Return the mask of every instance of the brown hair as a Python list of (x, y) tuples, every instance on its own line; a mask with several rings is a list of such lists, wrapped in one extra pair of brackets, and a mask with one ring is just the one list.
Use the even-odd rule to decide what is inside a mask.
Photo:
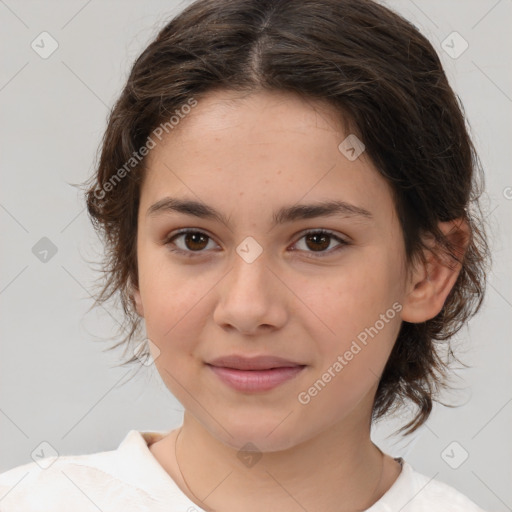
[[(435, 318), (419, 324), (403, 323), (377, 389), (372, 415), (374, 421), (410, 401), (419, 408), (416, 417), (399, 430), (412, 433), (427, 420), (440, 388), (444, 386), (449, 362), (442, 359), (441, 349), (454, 359), (449, 340), (479, 308), (484, 297), (488, 251), (479, 199), (481, 192), (481, 166), (466, 127), (462, 105), (450, 87), (435, 49), (423, 35), (409, 22), (387, 8), (368, 0), (198, 0), (169, 22), (135, 61), (125, 86), (110, 115), (102, 143), (98, 170), (87, 184), (87, 205), (89, 213), (105, 244), (104, 279), (95, 304), (102, 304), (116, 295), (125, 313), (124, 338), (110, 349), (125, 344), (125, 351), (139, 334), (140, 321), (130, 295), (131, 285), (138, 287), (136, 240), (140, 188), (145, 158), (134, 158), (147, 143), (154, 129), (182, 111), (182, 106), (217, 88), (248, 93), (264, 90), (288, 91), (306, 98), (325, 100), (350, 123), (352, 130), (366, 145), (366, 153), (391, 186), (404, 237), (407, 263), (423, 259), (424, 234), (433, 236), (440, 249), (462, 264), (461, 272), (440, 313)], [(465, 255), (440, 232), (438, 222), (462, 218), (469, 224), (471, 235)], [(131, 348), (131, 357), (123, 365), (138, 361)]]

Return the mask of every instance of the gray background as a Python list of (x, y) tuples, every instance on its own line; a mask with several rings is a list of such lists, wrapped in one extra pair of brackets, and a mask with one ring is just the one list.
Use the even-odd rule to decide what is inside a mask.
[[(0, 219), (2, 247), (0, 274), (1, 340), (0, 375), (0, 472), (31, 461), (31, 453), (43, 440), (48, 442), (61, 454), (76, 454), (115, 449), (129, 430), (168, 430), (181, 424), (182, 407), (166, 389), (154, 369), (145, 367), (130, 380), (131, 370), (117, 367), (116, 353), (103, 351), (109, 343), (100, 340), (114, 333), (120, 311), (97, 309), (90, 312), (92, 286), (97, 275), (89, 261), (99, 261), (101, 250), (77, 190), (69, 184), (83, 181), (93, 171), (94, 157), (105, 126), (107, 113), (120, 91), (134, 59), (172, 15), (188, 4), (174, 1), (0, 1), (0, 46), (1, 166)], [(472, 368), (454, 373), (457, 390), (444, 398), (462, 405), (454, 409), (437, 406), (427, 424), (407, 440), (386, 437), (400, 421), (388, 421), (375, 427), (372, 439), (391, 455), (405, 457), (416, 470), (452, 485), (488, 510), (512, 510), (511, 461), (512, 404), (510, 322), (512, 302), (510, 262), (512, 258), (510, 221), (512, 208), (511, 131), (512, 84), (510, 27), (512, 0), (414, 0), (390, 0), (385, 3), (411, 20), (432, 42), (440, 54), (453, 87), (462, 99), (475, 141), (487, 174), (484, 204), (495, 258), (486, 301), (481, 312), (458, 337), (460, 358)], [(42, 31), (48, 31), (60, 47), (45, 60), (30, 45)], [(470, 44), (467, 50), (454, 60), (443, 50), (443, 42), (455, 30)], [(58, 250), (43, 263), (31, 250), (45, 236)], [(464, 456), (464, 449), (470, 456), (457, 470), (449, 466)], [(448, 42), (458, 52), (462, 46), (452, 37)]]

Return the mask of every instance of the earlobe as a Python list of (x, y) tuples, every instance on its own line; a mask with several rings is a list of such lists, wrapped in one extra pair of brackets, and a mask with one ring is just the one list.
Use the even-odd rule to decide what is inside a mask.
[(425, 261), (418, 264), (411, 274), (406, 291), (406, 296), (403, 302), (402, 320), (412, 323), (420, 323), (432, 319), (441, 311), (450, 292), (455, 284), (461, 269), (461, 264), (464, 254), (469, 242), (469, 228), (466, 221), (458, 219), (453, 221), (439, 223), (439, 227), (443, 233), (453, 246), (451, 255), (433, 242), (427, 243), (429, 248), (424, 250)]

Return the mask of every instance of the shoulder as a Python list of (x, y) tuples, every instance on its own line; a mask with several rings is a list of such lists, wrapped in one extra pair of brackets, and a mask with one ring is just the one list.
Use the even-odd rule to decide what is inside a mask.
[(153, 498), (144, 491), (121, 477), (123, 469), (119, 467), (122, 462), (117, 455), (116, 450), (83, 455), (47, 457), (39, 461), (21, 465), (0, 474), (0, 507), (3, 512), (19, 511), (30, 512), (48, 511), (57, 512), (69, 511), (71, 503), (74, 512), (85, 512), (103, 510), (153, 510), (154, 505)]
[(462, 493), (451, 486), (433, 477), (427, 476), (414, 470), (411, 465), (404, 461), (403, 466), (402, 473), (399, 478), (384, 497), (384, 501), (394, 506), (400, 504), (401, 512), (431, 512), (431, 510), (436, 510), (436, 512), (486, 512)]

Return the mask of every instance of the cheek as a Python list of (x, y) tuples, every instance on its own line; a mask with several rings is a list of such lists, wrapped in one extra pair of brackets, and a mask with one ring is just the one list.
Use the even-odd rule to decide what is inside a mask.
[(200, 283), (181, 269), (169, 265), (164, 251), (145, 252), (141, 251), (139, 259), (139, 280), (141, 297), (144, 308), (144, 317), (147, 336), (157, 345), (161, 352), (161, 356), (165, 355), (171, 341), (173, 345), (179, 344), (182, 337), (183, 325), (187, 323), (188, 316), (194, 315), (195, 309), (200, 301), (202, 288)]
[(375, 253), (374, 257), (356, 258), (349, 265), (330, 275), (323, 283), (317, 281), (318, 286), (312, 287), (310, 282), (303, 282), (296, 294), (307, 297), (303, 300), (317, 315), (302, 316), (311, 339), (316, 341), (317, 359), (307, 385), (312, 386), (311, 393), (306, 391), (305, 401), (310, 400), (319, 411), (324, 407), (333, 407), (333, 411), (346, 411), (355, 405), (376, 385), (389, 357), (400, 327), (400, 311), (398, 277), (396, 262), (392, 262), (383, 255)]
[[(321, 359), (311, 372), (308, 378), (304, 379), (305, 385), (300, 391), (297, 398), (300, 404), (305, 407), (304, 412), (316, 417), (321, 417), (326, 424), (339, 420), (365, 399), (369, 399), (368, 408), (371, 408), (371, 401), (380, 377), (387, 362), (398, 333), (400, 322), (397, 312), (392, 307), (384, 312), (384, 320), (379, 319), (371, 323), (367, 322), (364, 328), (354, 327), (357, 320), (344, 322), (340, 319), (334, 341), (326, 341), (325, 335), (322, 343), (317, 343)], [(365, 320), (359, 320), (359, 325), (365, 325)]]
[(139, 282), (147, 327), (157, 326), (171, 328), (186, 311), (190, 310), (200, 297), (201, 283), (199, 278), (194, 276), (193, 267), (180, 266), (171, 264), (171, 258), (166, 248), (152, 246), (153, 243), (148, 241), (147, 245), (142, 243), (139, 247), (138, 267), (139, 271)]
[[(399, 271), (395, 263), (382, 254), (368, 252), (366, 255), (352, 258), (341, 266), (313, 279), (302, 279), (297, 282), (296, 293), (307, 307), (310, 313), (302, 317), (309, 324), (309, 328), (315, 332), (317, 338), (325, 340), (327, 347), (342, 349), (367, 328), (373, 327), (376, 321), (386, 337), (392, 337), (388, 324), (397, 316), (393, 304), (400, 300)], [(386, 328), (382, 330), (381, 315), (385, 315)]]
[(204, 297), (205, 293), (199, 282), (194, 281), (194, 287), (189, 280), (185, 286), (175, 280), (165, 279), (155, 279), (146, 289), (143, 297), (146, 329), (154, 337), (158, 344), (166, 345), (171, 344), (175, 346), (185, 342), (186, 333), (195, 334), (200, 327), (201, 317), (204, 313)]

